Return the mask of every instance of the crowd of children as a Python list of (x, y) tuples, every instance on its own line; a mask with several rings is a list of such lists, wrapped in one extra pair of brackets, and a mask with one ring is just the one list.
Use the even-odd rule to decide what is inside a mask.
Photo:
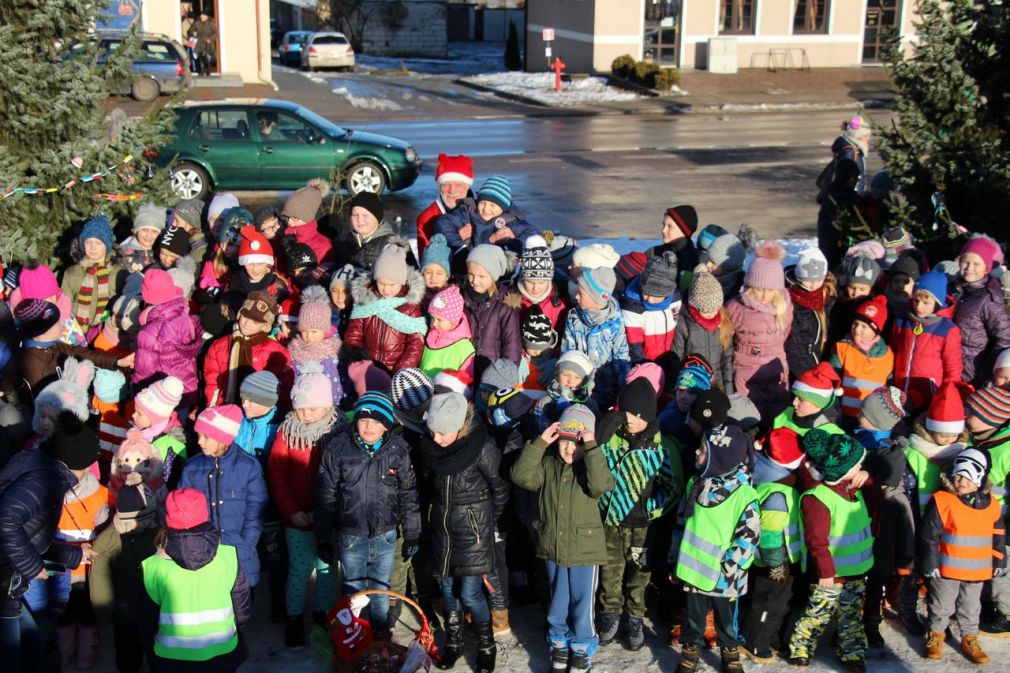
[[(632, 652), (644, 647), (646, 614), (670, 626), (682, 673), (697, 669), (703, 647), (718, 647), (724, 672), (780, 658), (807, 667), (829, 622), (836, 619), (835, 651), (848, 671), (866, 671), (868, 649), (885, 645), (879, 629), (888, 604), (929, 659), (941, 659), (953, 616), (962, 653), (975, 664), (988, 662), (978, 633), (1010, 636), (1010, 595), (1005, 528), (1010, 470), (1010, 319), (1001, 246), (983, 235), (965, 239), (955, 260), (927, 259), (904, 230), (890, 228), (845, 250), (808, 247), (789, 258), (781, 245), (707, 225), (685, 204), (662, 212), (662, 245), (625, 254), (539, 228), (517, 206), (507, 178), (490, 175), (476, 190), (471, 159), (439, 155), (438, 198), (417, 219), (417, 250), (387, 222), (378, 195), (358, 193), (327, 223), (317, 219), (327, 189), (316, 181), (293, 193), (279, 209), (244, 210), (232, 194), (137, 209), (128, 238), (116, 245), (118, 227), (100, 212), (80, 226), (70, 262), (56, 269), (34, 260), (3, 259), (0, 403), (0, 573), (6, 593), (0, 620), (4, 657), (18, 646), (23, 670), (95, 666), (101, 624), (110, 624), (118, 670), (229, 670), (241, 664), (251, 596), (260, 583), (289, 650), (305, 648), (307, 627), (322, 626), (338, 598), (373, 588), (412, 593), (440, 629), (440, 669), (461, 668), (467, 623), (477, 634), (477, 673), (495, 670), (496, 639), (509, 631), (509, 603), (542, 599), (551, 671), (588, 671), (598, 649), (619, 642)], [(397, 599), (375, 594), (362, 608), (376, 639), (388, 638), (403, 609)]]

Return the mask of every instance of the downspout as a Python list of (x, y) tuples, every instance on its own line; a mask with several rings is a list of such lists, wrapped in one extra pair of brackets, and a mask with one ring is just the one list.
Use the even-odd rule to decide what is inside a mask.
[[(279, 87), (274, 82), (263, 79), (262, 74), (262, 47), (261, 24), (260, 0), (255, 0), (256, 24), (257, 65), (257, 77), (260, 82), (271, 86), (275, 92), (279, 91)], [(271, 61), (272, 63), (272, 54)]]

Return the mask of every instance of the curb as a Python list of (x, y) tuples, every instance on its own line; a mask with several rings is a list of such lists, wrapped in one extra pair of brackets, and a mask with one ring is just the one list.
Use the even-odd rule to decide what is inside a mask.
[(498, 97), (515, 102), (542, 108), (555, 109), (555, 107), (538, 100), (518, 94), (501, 91), (497, 89), (472, 82), (467, 81), (463, 78), (453, 79), (453, 83), (482, 92), (490, 93)]

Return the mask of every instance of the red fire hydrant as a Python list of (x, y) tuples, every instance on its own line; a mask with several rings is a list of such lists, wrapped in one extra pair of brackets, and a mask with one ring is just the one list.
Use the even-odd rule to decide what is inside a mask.
[(562, 71), (566, 66), (564, 62), (557, 56), (551, 66), (555, 73), (555, 91), (561, 92), (561, 82), (562, 84), (561, 75)]

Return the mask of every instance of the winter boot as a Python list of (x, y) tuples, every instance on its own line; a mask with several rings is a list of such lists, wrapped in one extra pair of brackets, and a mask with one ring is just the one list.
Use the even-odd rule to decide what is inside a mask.
[(395, 599), (391, 599), (389, 603), (389, 607), (387, 615), (387, 624), (390, 631), (395, 630), (396, 626), (399, 621), (400, 616), (402, 612), (402, 601)]
[(305, 646), (304, 623), (304, 619), (303, 615), (292, 616), (288, 615), (286, 619), (285, 624), (285, 647), (289, 650), (294, 652), (301, 651)]
[(618, 614), (604, 612), (597, 615), (597, 627), (600, 646), (607, 646), (615, 640), (619, 630), (620, 619)]
[(722, 673), (743, 673), (743, 668), (738, 647), (723, 647), (720, 652), (721, 658), (721, 669)]
[(77, 666), (78, 670), (89, 670), (94, 669), (97, 663), (99, 642), (99, 631), (97, 626), (93, 625), (81, 625), (78, 630)]
[(713, 649), (716, 647), (718, 638), (714, 622), (714, 615), (712, 611), (709, 611), (706, 620), (706, 625), (704, 635), (705, 644), (708, 649)]
[(981, 619), (980, 630), (985, 633), (997, 637), (1010, 637), (1010, 620), (997, 609), (994, 609), (989, 617)]
[(925, 655), (927, 659), (934, 660), (940, 660), (942, 657), (942, 652), (945, 638), (943, 633), (934, 631), (930, 631), (926, 642)]
[(476, 663), (476, 673), (493, 673), (495, 668), (497, 649), (492, 624), (489, 622), (476, 625), (478, 645), (478, 651)]
[(644, 646), (645, 640), (643, 629), (643, 620), (640, 618), (629, 617), (627, 620), (626, 637), (626, 646), (628, 650), (634, 651), (638, 651)]
[(928, 629), (924, 621), (918, 612), (917, 608), (919, 596), (919, 592), (915, 577), (910, 575), (902, 577), (899, 589), (900, 596), (899, 605), (899, 615), (902, 625), (911, 635), (922, 636), (926, 634)]
[(445, 623), (445, 644), (441, 654), (441, 658), (437, 665), (439, 669), (446, 670), (452, 669), (456, 662), (462, 654), (463, 650), (463, 635), (462, 631), (463, 617), (462, 611), (454, 611), (446, 614)]
[(60, 625), (57, 629), (57, 643), (63, 670), (69, 670), (76, 658), (77, 654), (77, 627), (74, 623), (67, 625)]
[(509, 621), (509, 612), (506, 608), (502, 610), (491, 610), (493, 635), (497, 636), (506, 635), (511, 633), (511, 629)]
[(313, 611), (312, 616), (313, 623), (321, 628), (325, 631), (327, 631), (327, 625), (326, 621), (327, 613), (323, 611)]
[(551, 661), (550, 673), (565, 673), (568, 671), (570, 655), (568, 647), (562, 648), (550, 647)]
[(569, 659), (569, 671), (573, 673), (580, 672), (586, 672), (590, 671), (592, 664), (590, 655), (584, 652), (572, 652)]
[(684, 644), (682, 648), (681, 653), (681, 658), (675, 673), (694, 673), (698, 666), (700, 657), (700, 648), (696, 645), (688, 645)]
[(885, 642), (880, 632), (880, 626), (879, 622), (873, 621), (864, 621), (864, 629), (868, 644), (871, 647), (880, 648), (885, 646)]
[(976, 636), (964, 636), (961, 641), (961, 651), (970, 661), (976, 664), (982, 665), (990, 663), (990, 659), (981, 647)]

